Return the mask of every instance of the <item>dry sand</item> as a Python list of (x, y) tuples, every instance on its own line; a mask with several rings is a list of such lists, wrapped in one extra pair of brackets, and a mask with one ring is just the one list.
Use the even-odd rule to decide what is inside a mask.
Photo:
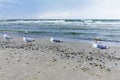
[(36, 39), (35, 42), (30, 43), (32, 44), (28, 44), (22, 41), (22, 38), (18, 37), (13, 38), (10, 42), (6, 41), (1, 38), (0, 45), (0, 80), (120, 80), (120, 57), (119, 53), (120, 53), (119, 47), (110, 47), (110, 49), (103, 50), (95, 49), (89, 46), (91, 45), (87, 43), (73, 42), (68, 42), (58, 43), (50, 42), (49, 39)]

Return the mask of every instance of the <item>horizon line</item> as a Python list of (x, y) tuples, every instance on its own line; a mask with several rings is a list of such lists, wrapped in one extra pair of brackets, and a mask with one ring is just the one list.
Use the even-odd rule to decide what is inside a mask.
[(61, 19), (55, 18), (43, 18), (45, 19), (41, 18), (9, 18), (7, 19), (0, 19), (1, 20), (120, 20), (120, 19), (116, 19), (110, 18), (112, 19), (104, 18), (95, 18), (97, 19), (93, 18), (83, 18), (85, 19), (81, 18), (59, 18)]

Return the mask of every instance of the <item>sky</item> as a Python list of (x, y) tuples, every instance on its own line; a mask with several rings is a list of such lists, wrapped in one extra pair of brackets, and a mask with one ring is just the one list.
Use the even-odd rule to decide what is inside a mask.
[(0, 0), (0, 19), (120, 19), (120, 0)]

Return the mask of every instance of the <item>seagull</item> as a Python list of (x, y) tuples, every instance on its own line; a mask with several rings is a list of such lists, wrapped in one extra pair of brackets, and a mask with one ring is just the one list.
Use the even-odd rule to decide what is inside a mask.
[(96, 42), (97, 44), (97, 41), (102, 41), (102, 39), (94, 36), (94, 38), (93, 38)]
[(52, 42), (57, 42), (58, 43), (63, 42), (63, 41), (57, 38), (55, 38), (51, 37), (50, 40)]
[(23, 41), (26, 42), (31, 42), (36, 41), (34, 39), (26, 37), (23, 37)]
[(8, 40), (12, 39), (12, 37), (6, 34), (3, 35), (4, 39)]
[(95, 43), (92, 43), (92, 47), (94, 48), (103, 49), (109, 49), (110, 47), (103, 45)]

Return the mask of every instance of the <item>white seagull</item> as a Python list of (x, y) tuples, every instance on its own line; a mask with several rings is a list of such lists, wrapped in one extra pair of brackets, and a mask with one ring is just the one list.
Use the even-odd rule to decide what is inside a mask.
[(23, 37), (23, 41), (26, 42), (31, 42), (36, 41), (34, 39), (26, 37)]
[(51, 37), (50, 40), (52, 42), (58, 42), (56, 43), (64, 42), (60, 39)]
[(4, 39), (8, 40), (12, 39), (12, 37), (6, 34), (3, 35)]
[(103, 49), (109, 49), (110, 47), (103, 45), (95, 43), (92, 43), (92, 47), (94, 48)]

